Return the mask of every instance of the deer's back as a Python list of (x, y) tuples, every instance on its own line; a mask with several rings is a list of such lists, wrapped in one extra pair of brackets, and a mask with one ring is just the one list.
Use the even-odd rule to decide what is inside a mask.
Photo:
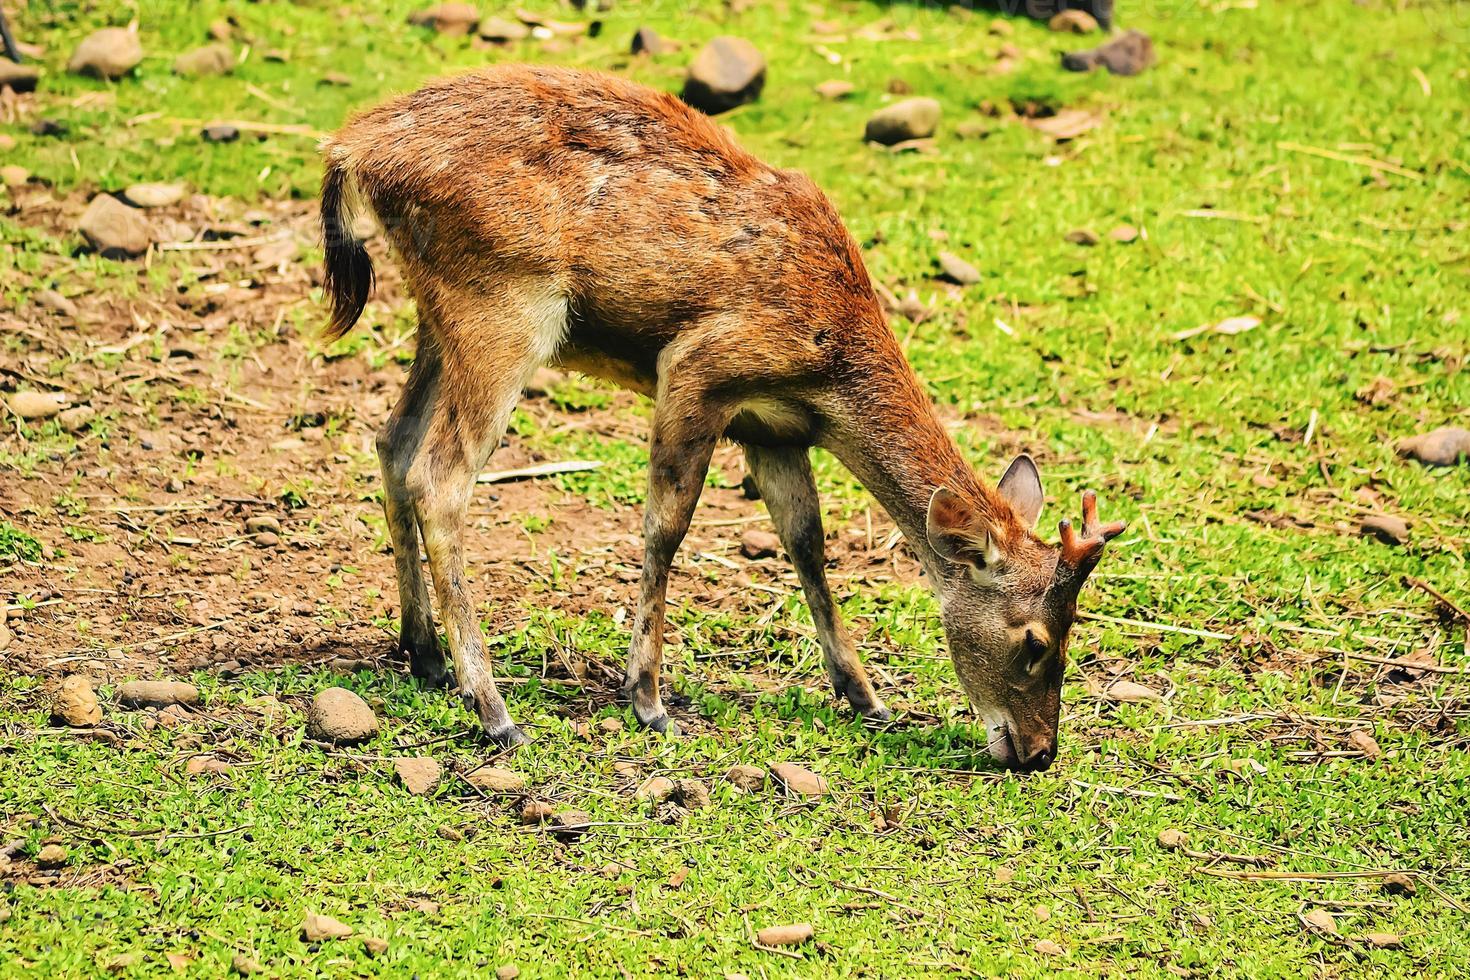
[(850, 324), (871, 302), (872, 291), (855, 244), (826, 199), (805, 176), (771, 168), (740, 148), (721, 128), (673, 97), (608, 75), (544, 67), (502, 66), (439, 81), (359, 115), (335, 137), (327, 152), (347, 167), (406, 261), (425, 273), (464, 285), (502, 274), (550, 276), (564, 287), (581, 317), (600, 331), (668, 333), (710, 311)]

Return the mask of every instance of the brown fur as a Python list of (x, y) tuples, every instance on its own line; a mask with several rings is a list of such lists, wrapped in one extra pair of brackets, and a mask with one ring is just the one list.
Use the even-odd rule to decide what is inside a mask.
[[(834, 687), (866, 715), (888, 717), (835, 613), (822, 571), (822, 531), (806, 449), (819, 444), (836, 454), (884, 504), (923, 559), (939, 592), (959, 676), (981, 712), (1001, 713), (1002, 762), (1046, 765), (1055, 754), (1056, 692), (1075, 588), (1058, 591), (1057, 549), (1042, 543), (1012, 505), (1017, 490), (997, 491), (976, 478), (933, 412), (882, 313), (857, 246), (822, 193), (802, 174), (770, 168), (740, 148), (720, 127), (672, 97), (606, 75), (543, 67), (505, 66), (443, 80), (358, 115), (326, 145), (327, 259), (337, 333), (356, 319), (364, 274), (348, 225), (354, 201), (370, 208), (383, 226), (420, 306), (420, 365), (380, 441), (395, 551), (416, 556), (420, 532), (427, 547), (461, 690), (489, 731), (508, 742), (520, 737), (493, 688), (463, 586), (458, 535), (473, 478), (498, 440), (526, 373), (547, 361), (611, 380), (655, 397), (644, 574), (633, 632), (627, 692), (641, 721), (663, 731), (673, 727), (658, 697), (664, 598), (669, 565), (688, 525), (715, 440), (726, 436), (742, 441), (812, 606)], [(443, 678), (418, 562), (399, 557), (404, 643), (418, 674)], [(1013, 660), (1029, 623), (1048, 637), (1047, 689), (1016, 705)], [(1039, 508), (1040, 486), (1028, 462), (1028, 502)]]

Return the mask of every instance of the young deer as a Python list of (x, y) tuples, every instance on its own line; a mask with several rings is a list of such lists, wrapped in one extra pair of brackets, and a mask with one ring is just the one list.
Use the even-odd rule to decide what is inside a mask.
[(654, 398), (643, 570), (624, 690), (639, 720), (656, 731), (677, 733), (659, 696), (666, 586), (672, 560), (689, 524), (717, 441), (738, 441), (810, 604), (832, 686), (865, 718), (890, 718), (840, 621), (824, 575), (824, 535), (808, 452), (813, 445), (830, 450), (867, 486), (899, 525), (936, 587), (957, 676), (987, 725), (991, 755), (1010, 767), (1042, 770), (1055, 758), (1064, 656), (1078, 590), (1121, 524), (1099, 525), (1093, 496), (1084, 494), (1081, 533), (1062, 521), (1060, 549), (1031, 533), (1044, 497), (1035, 464), (1018, 456), (994, 490), (974, 475), (936, 416), (886, 322), (856, 245), (821, 192), (802, 174), (772, 169), (738, 147), (721, 128), (672, 97), (607, 75), (543, 67), (505, 66), (444, 80), (360, 114), (326, 144), (322, 213), (333, 338), (350, 329), (364, 309), (374, 278), (368, 254), (352, 230), (355, 211), (370, 210), (393, 247), (419, 310), (418, 350), (402, 398), (377, 438), (403, 617), (400, 642), (417, 677), (447, 682), (418, 555), (422, 535), (461, 695), (493, 740), (507, 745), (525, 741), (495, 687), (465, 579), (461, 534), (475, 477), (500, 441), (527, 378), (547, 362), (613, 381)]

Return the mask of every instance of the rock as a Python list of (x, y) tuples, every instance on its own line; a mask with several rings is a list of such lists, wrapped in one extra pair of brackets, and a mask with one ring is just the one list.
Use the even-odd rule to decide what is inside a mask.
[(341, 72), (327, 72), (321, 78), (318, 84), (337, 87), (348, 87), (352, 85), (351, 77)]
[(388, 940), (377, 937), (363, 936), (362, 941), (366, 952), (371, 956), (375, 957), (380, 956), (387, 952), (389, 945)]
[(756, 932), (756, 939), (757, 943), (764, 946), (777, 947), (799, 945), (812, 939), (814, 935), (814, 927), (808, 923), (798, 924), (766, 927)]
[(30, 173), (26, 168), (16, 165), (8, 165), (0, 168), (0, 181), (7, 187), (13, 188), (25, 185), (30, 179)]
[(813, 797), (825, 795), (828, 790), (827, 780), (819, 774), (793, 763), (780, 763), (770, 768), (771, 775), (782, 784), (789, 793)]
[(938, 255), (938, 261), (944, 277), (961, 285), (973, 285), (979, 282), (981, 278), (979, 271), (973, 265), (951, 252), (942, 250)]
[(269, 515), (254, 515), (246, 519), (244, 529), (247, 534), (273, 533), (279, 534), (281, 530), (281, 523), (276, 517)]
[(635, 790), (635, 800), (661, 802), (672, 796), (675, 790), (675, 784), (673, 780), (663, 776), (652, 776)]
[(501, 44), (524, 40), (531, 36), (531, 28), (523, 23), (498, 17), (489, 17), (479, 22), (478, 35), (481, 39), (494, 43)]
[(110, 973), (123, 973), (135, 967), (142, 962), (142, 955), (136, 952), (126, 952), (110, 958), (105, 965), (105, 969)]
[(1318, 907), (1304, 914), (1303, 919), (1312, 930), (1329, 935), (1335, 935), (1339, 932), (1334, 915), (1327, 909)]
[(569, 840), (586, 833), (591, 817), (587, 812), (576, 810), (566, 810), (554, 814), (549, 823), (553, 829), (552, 833), (560, 839)]
[(353, 928), (331, 916), (317, 913), (307, 913), (301, 927), (301, 935), (307, 942), (318, 942), (330, 939), (345, 938), (353, 934)]
[(955, 135), (962, 139), (983, 139), (988, 137), (994, 129), (992, 123), (985, 119), (973, 118), (960, 121), (954, 128)]
[(932, 98), (919, 97), (906, 99), (880, 109), (867, 120), (864, 139), (886, 145), (891, 145), (932, 136), (936, 130), (942, 111), (940, 103)]
[(512, 964), (499, 966), (496, 971), (496, 976), (497, 980), (516, 980), (521, 975), (518, 967)]
[(440, 764), (431, 757), (394, 758), (392, 765), (397, 779), (411, 795), (425, 796), (433, 792), (440, 782), (442, 771)]
[(1097, 245), (1100, 239), (1095, 233), (1088, 229), (1082, 228), (1078, 228), (1070, 231), (1064, 236), (1065, 240), (1070, 243), (1085, 247), (1091, 247)]
[(321, 691), (314, 697), (307, 715), (306, 730), (309, 737), (317, 740), (343, 744), (355, 744), (370, 738), (378, 732), (378, 719), (366, 702), (354, 692), (340, 687), (333, 687)]
[(57, 291), (48, 289), (37, 292), (33, 298), (36, 304), (62, 316), (75, 317), (78, 311), (75, 302), (63, 296)]
[(551, 819), (554, 814), (554, 808), (549, 804), (541, 801), (529, 800), (523, 805), (519, 816), (522, 823), (526, 825), (538, 825), (546, 822)]
[(988, 27), (988, 33), (995, 36), (1006, 37), (1011, 37), (1014, 33), (1014, 26), (1008, 21), (997, 18), (992, 20)]
[(105, 28), (88, 35), (76, 48), (68, 64), (68, 72), (108, 79), (117, 79), (128, 73), (140, 63), (145, 55), (136, 32), (123, 28)]
[(281, 540), (278, 534), (271, 532), (260, 532), (252, 535), (252, 539), (257, 547), (266, 548), (273, 548), (278, 546)]
[(852, 82), (841, 79), (834, 79), (821, 82), (814, 87), (814, 91), (822, 98), (829, 101), (834, 101), (843, 99), (850, 95), (857, 89)]
[(69, 857), (65, 848), (60, 845), (52, 843), (42, 847), (36, 856), (36, 862), (39, 867), (45, 869), (56, 869), (64, 866), (68, 863)]
[(1124, 703), (1137, 703), (1141, 702), (1159, 700), (1162, 696), (1157, 691), (1131, 681), (1121, 680), (1106, 686), (1101, 692), (1103, 697), (1110, 701)]
[(1381, 887), (1383, 891), (1391, 895), (1411, 897), (1417, 893), (1417, 885), (1413, 876), (1403, 873), (1395, 872), (1383, 876), (1381, 880)]
[(644, 54), (655, 56), (671, 54), (677, 52), (681, 46), (678, 42), (672, 41), (661, 36), (651, 28), (641, 27), (634, 34), (630, 43), (630, 52), (635, 55)]
[(13, 151), (17, 145), (15, 138), (7, 134), (0, 133), (0, 153)]
[(14, 393), (7, 398), (6, 405), (11, 412), (20, 418), (29, 421), (43, 420), (57, 415), (68, 406), (70, 399), (65, 393), (55, 392), (22, 391)]
[(232, 767), (227, 762), (203, 755), (198, 755), (190, 758), (186, 764), (186, 775), (229, 775), (232, 771)]
[(129, 207), (110, 194), (100, 194), (92, 199), (79, 221), (78, 229), (96, 251), (108, 258), (116, 258), (139, 255), (147, 251), (153, 241), (153, 229), (145, 216), (139, 211)]
[(1160, 847), (1166, 850), (1182, 850), (1187, 848), (1189, 843), (1189, 837), (1186, 832), (1173, 828), (1167, 828), (1158, 832), (1157, 841)]
[(102, 709), (98, 701), (90, 678), (79, 675), (71, 675), (64, 679), (56, 698), (52, 717), (71, 727), (91, 727), (101, 722), (103, 715)]
[(240, 138), (240, 131), (236, 126), (220, 123), (206, 125), (201, 131), (201, 136), (206, 142), (215, 143), (228, 143), (236, 141)]
[(88, 426), (91, 421), (98, 415), (93, 407), (86, 405), (81, 405), (63, 410), (57, 417), (59, 423), (63, 429), (69, 432), (76, 432)]
[(1065, 954), (1065, 949), (1061, 945), (1050, 939), (1043, 938), (1036, 941), (1033, 945), (1033, 950), (1040, 954), (1050, 956), (1059, 956)]
[(236, 65), (235, 57), (229, 45), (221, 43), (217, 43), (204, 46), (182, 54), (175, 59), (172, 69), (175, 74), (192, 78), (230, 74)]
[(1131, 243), (1139, 237), (1140, 232), (1135, 226), (1126, 225), (1120, 225), (1111, 230), (1108, 237), (1112, 240), (1119, 243), (1126, 244)]
[(474, 787), (485, 793), (494, 794), (509, 794), (523, 792), (528, 784), (522, 775), (506, 769), (494, 767), (482, 767), (466, 774), (464, 778)]
[(629, 779), (633, 779), (638, 777), (640, 773), (639, 767), (635, 763), (619, 760), (614, 762), (612, 767), (615, 775), (620, 778)]
[(232, 969), (237, 973), (243, 976), (248, 976), (262, 972), (263, 967), (257, 960), (243, 953), (236, 953), (232, 960)]
[(1105, 68), (1112, 74), (1122, 76), (1138, 75), (1156, 62), (1156, 52), (1149, 36), (1138, 30), (1130, 30), (1105, 44), (1091, 50), (1064, 53), (1060, 61), (1064, 69), (1077, 72), (1089, 72), (1100, 66)]
[(778, 536), (770, 532), (753, 529), (747, 531), (742, 535), (741, 544), (741, 553), (750, 560), (756, 560), (775, 557), (780, 553), (781, 543)]
[(1381, 514), (1370, 514), (1363, 518), (1360, 525), (1360, 534), (1364, 537), (1372, 537), (1387, 545), (1401, 546), (1407, 543), (1410, 537), (1410, 526), (1402, 519), (1391, 515)]
[(233, 26), (228, 19), (216, 19), (210, 23), (207, 29), (207, 35), (212, 38), (219, 41), (225, 41), (230, 39), (234, 35)]
[(409, 14), (408, 23), (429, 28), (445, 36), (465, 36), (473, 29), (479, 20), (479, 13), (474, 5), (462, 3), (445, 3), (432, 7)]
[(614, 734), (622, 732), (625, 728), (625, 724), (622, 719), (614, 716), (609, 716), (601, 719), (597, 722), (598, 729), (603, 732), (609, 734)]
[(701, 809), (709, 806), (711, 802), (709, 789), (702, 781), (695, 779), (680, 779), (675, 784), (672, 796), (680, 805), (689, 810)]
[(1398, 448), (1400, 454), (1433, 466), (1451, 466), (1470, 458), (1470, 430), (1456, 427), (1445, 426), (1401, 441)]
[(1364, 935), (1364, 940), (1371, 946), (1378, 949), (1397, 949), (1403, 947), (1403, 941), (1400, 935), (1390, 932), (1372, 932)]
[(709, 114), (716, 114), (756, 100), (760, 94), (766, 79), (766, 62), (760, 52), (750, 41), (739, 37), (726, 35), (716, 37), (699, 52), (689, 66), (682, 97), (685, 102)]
[(28, 131), (37, 136), (48, 137), (56, 137), (65, 136), (69, 131), (69, 125), (54, 118), (41, 117), (28, 126)]
[(17, 93), (33, 92), (37, 86), (39, 78), (39, 68), (33, 64), (18, 64), (0, 57), (0, 89), (8, 88)]
[(766, 777), (765, 770), (758, 766), (742, 764), (732, 767), (726, 774), (725, 778), (732, 785), (745, 792), (754, 792), (761, 789), (764, 785)]
[(263, 972), (264, 967), (254, 958), (242, 953), (238, 953), (233, 957), (231, 965), (233, 970), (242, 976), (248, 976)]
[(1090, 14), (1085, 11), (1077, 9), (1068, 9), (1060, 12), (1053, 16), (1048, 22), (1049, 29), (1055, 32), (1063, 33), (1086, 34), (1097, 31), (1099, 27), (1097, 20)]
[(1374, 760), (1383, 757), (1383, 751), (1372, 735), (1365, 730), (1359, 729), (1349, 733), (1346, 740), (1350, 747), (1362, 753), (1367, 759)]
[(440, 825), (436, 830), (437, 836), (446, 841), (453, 842), (463, 842), (464, 836), (460, 831), (453, 827), (446, 825)]
[(133, 207), (145, 209), (167, 207), (177, 204), (184, 198), (186, 191), (185, 185), (181, 183), (139, 183), (129, 186), (124, 192), (124, 196)]
[(118, 699), (125, 707), (136, 709), (151, 707), (162, 708), (177, 705), (196, 705), (199, 701), (199, 692), (195, 686), (184, 682), (162, 681), (131, 681), (121, 685), (118, 691)]

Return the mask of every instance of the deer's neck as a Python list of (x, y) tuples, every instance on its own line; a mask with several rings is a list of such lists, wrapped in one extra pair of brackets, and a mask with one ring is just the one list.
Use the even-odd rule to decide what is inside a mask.
[(981, 485), (895, 345), (894, 357), (881, 367), (863, 370), (861, 380), (836, 395), (840, 417), (831, 419), (834, 437), (828, 447), (876, 498), (899, 527), (935, 584), (943, 564), (930, 546), (925, 532), (928, 505), (936, 488), (943, 485), (964, 496), (984, 503), (992, 500), (992, 492)]

